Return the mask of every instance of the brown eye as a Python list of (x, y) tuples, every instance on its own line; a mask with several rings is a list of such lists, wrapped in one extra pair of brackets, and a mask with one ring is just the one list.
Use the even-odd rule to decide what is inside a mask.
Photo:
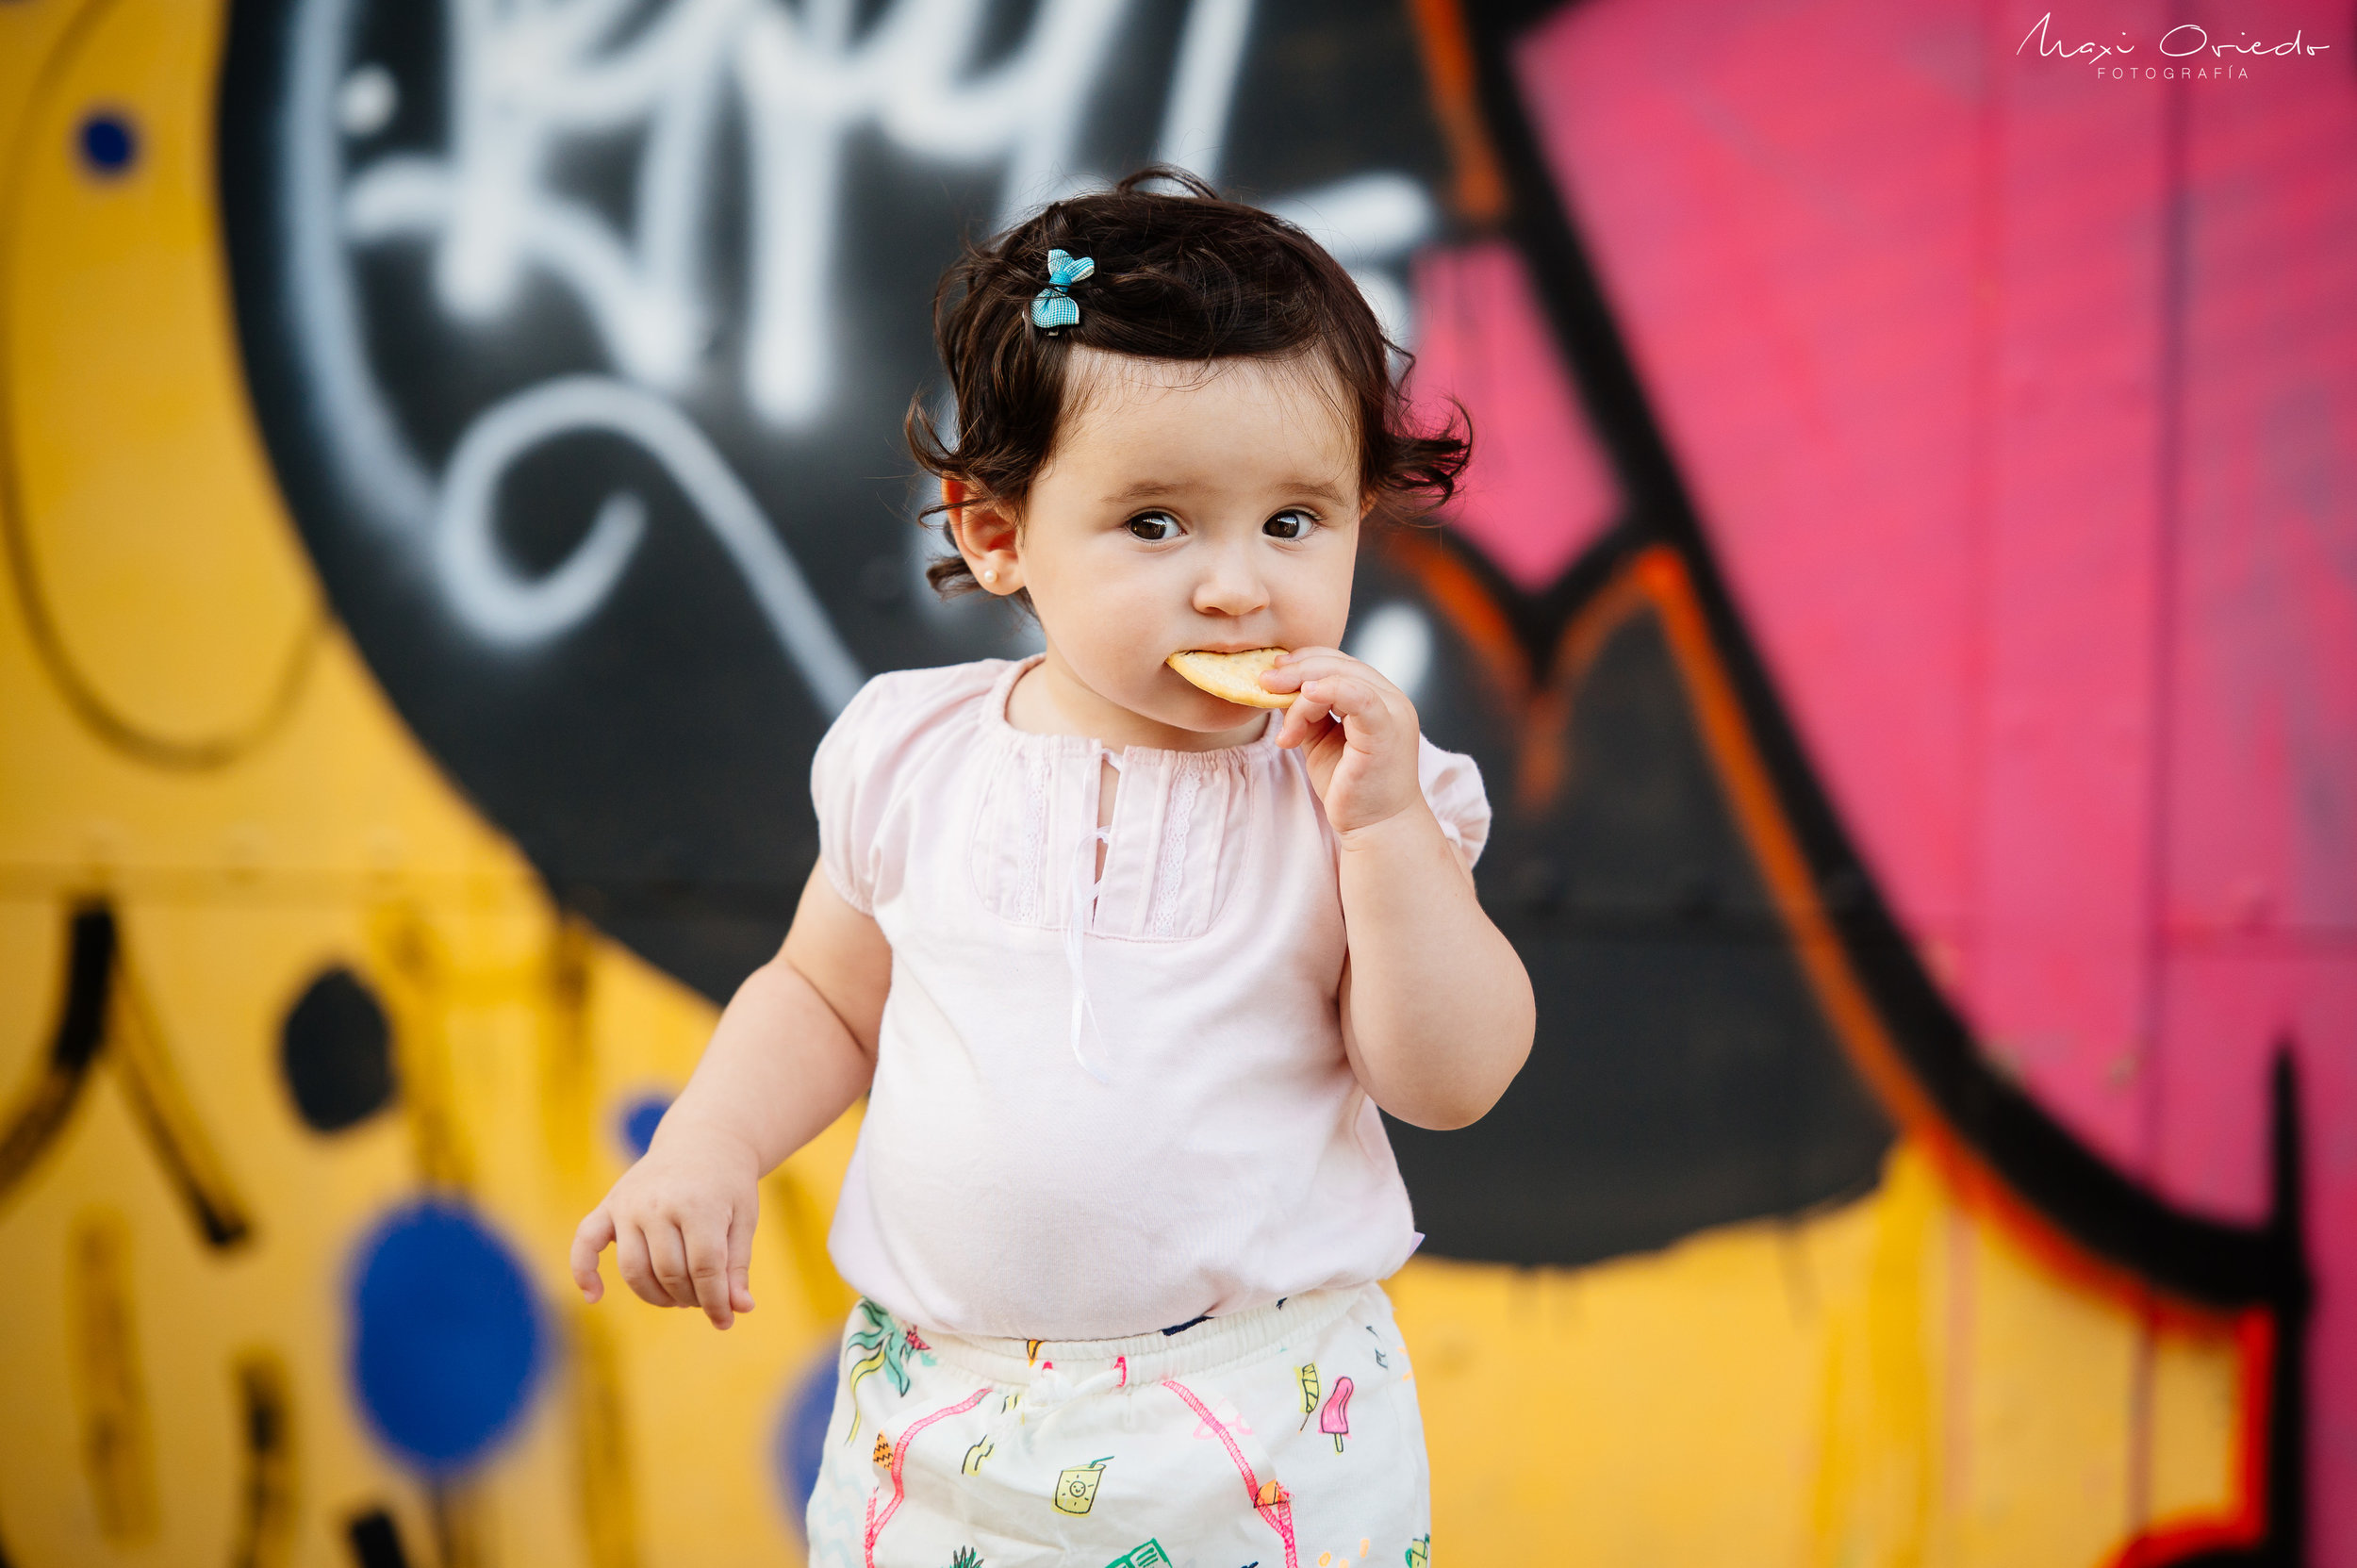
[(1302, 509), (1290, 509), (1272, 516), (1263, 525), (1263, 532), (1272, 536), (1284, 539), (1297, 539), (1305, 536), (1315, 526), (1316, 520), (1313, 515)]
[(1147, 542), (1162, 542), (1175, 536), (1177, 530), (1176, 520), (1166, 513), (1153, 512), (1139, 515), (1128, 520), (1125, 526), (1137, 537)]

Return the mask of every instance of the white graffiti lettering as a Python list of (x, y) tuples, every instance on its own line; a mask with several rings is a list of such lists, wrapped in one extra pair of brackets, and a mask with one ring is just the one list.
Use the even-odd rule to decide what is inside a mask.
[[(980, 0), (898, 0), (858, 26), (854, 0), (679, 0), (651, 17), (630, 0), (446, 0), (450, 111), (444, 149), (382, 155), (339, 185), (341, 158), (295, 128), (363, 140), (392, 120), (400, 90), (382, 63), (346, 58), (347, 0), (311, 0), (301, 29), (288, 156), (296, 189), (297, 308), (306, 320), (326, 419), (379, 508), (405, 526), (425, 522), (433, 571), (458, 617), (490, 644), (520, 648), (575, 627), (608, 599), (645, 535), (646, 505), (627, 491), (609, 496), (569, 557), (536, 581), (518, 575), (499, 547), (495, 523), (502, 476), (527, 450), (574, 430), (593, 430), (637, 443), (661, 464), (722, 543), (811, 693), (832, 713), (862, 679), (775, 527), (700, 430), (668, 400), (689, 387), (709, 355), (717, 322), (708, 248), (723, 210), (742, 206), (747, 248), (742, 396), (758, 419), (784, 432), (809, 428), (827, 413), (846, 344), (837, 302), (847, 280), (842, 189), (852, 135), (871, 131), (914, 159), (997, 171), (1000, 221), (1091, 182), (1074, 149), (1131, 0), (1041, 0), (1018, 40), (982, 61), (989, 8)], [(614, 376), (572, 375), (529, 388), (475, 416), (437, 484), (420, 472), (365, 364), (352, 287), (330, 254), (398, 240), (427, 242), (433, 299), (454, 322), (495, 322), (541, 281), (564, 289), (584, 311)], [(1324, 240), (1357, 279), (1395, 340), (1411, 331), (1406, 292), (1386, 269), (1433, 228), (1431, 199), (1406, 175), (1373, 172), (1275, 206)], [(1174, 61), (1156, 156), (1216, 179), (1252, 17), (1253, 0), (1192, 0)], [(564, 186), (568, 155), (583, 145), (635, 138), (627, 223)], [(715, 188), (725, 109), (735, 107), (743, 127), (744, 199)], [(305, 190), (333, 193), (323, 233)]]

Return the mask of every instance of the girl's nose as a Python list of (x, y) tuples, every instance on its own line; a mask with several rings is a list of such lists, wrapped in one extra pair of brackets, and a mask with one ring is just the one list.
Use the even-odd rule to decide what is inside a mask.
[(1243, 616), (1265, 608), (1270, 601), (1265, 585), (1241, 551), (1222, 550), (1213, 556), (1203, 577), (1199, 580), (1193, 598), (1193, 605), (1199, 613)]

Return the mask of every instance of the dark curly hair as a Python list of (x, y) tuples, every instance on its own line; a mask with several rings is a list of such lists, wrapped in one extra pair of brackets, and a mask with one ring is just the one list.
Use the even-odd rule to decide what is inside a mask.
[[(968, 244), (935, 290), (935, 337), (956, 406), (955, 443), (945, 440), (920, 396), (913, 399), (903, 428), (917, 463), (933, 475), (964, 482), (972, 503), (1021, 503), (1051, 453), (1064, 408), (1067, 360), (1075, 345), (1140, 357), (1199, 361), (1325, 355), (1355, 417), (1361, 494), (1376, 498), (1375, 516), (1408, 520), (1449, 501), (1470, 454), (1471, 430), (1461, 406), (1437, 430), (1414, 429), (1389, 356), (1406, 354), (1387, 339), (1356, 283), (1327, 252), (1294, 224), (1259, 208), (1222, 199), (1198, 176), (1156, 165), (1129, 174), (1110, 190), (1057, 202), (984, 244)], [(1080, 322), (1055, 334), (1033, 327), (1029, 315), (1052, 247), (1095, 259), (1095, 273), (1074, 289)], [(953, 553), (930, 564), (928, 577), (945, 597), (978, 588), (964, 559)], [(924, 509), (927, 518), (948, 510), (943, 502)]]

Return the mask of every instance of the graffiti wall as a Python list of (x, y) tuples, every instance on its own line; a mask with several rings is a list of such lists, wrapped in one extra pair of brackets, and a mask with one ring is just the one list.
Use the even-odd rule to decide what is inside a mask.
[[(964, 235), (1155, 157), (1183, 164), (1317, 232), (1413, 355), (1416, 398), (1465, 405), (1478, 439), (1471, 486), (1442, 522), (1369, 542), (1348, 643), (1411, 693), (1434, 739), (1478, 759), (1499, 814), (1480, 892), (1530, 966), (1541, 1017), (1529, 1068), (1476, 1132), (1393, 1131), (1427, 1243), (1393, 1285), (1433, 1447), (1436, 1549), (1448, 1563), (2357, 1564), (2357, 23), (2345, 6), (1600, 0), (6, 0), (0, 22), (0, 1562), (417, 1565), (794, 1563), (849, 1296), (823, 1244), (856, 1113), (766, 1181), (753, 1315), (729, 1334), (625, 1300), (581, 1308), (563, 1269), (573, 1222), (646, 1143), (734, 982), (776, 947), (814, 857), (809, 751), (866, 675), (1032, 647), (997, 604), (934, 600), (899, 419), (913, 395), (954, 421), (928, 342), (931, 285)], [(1357, 1543), (1302, 1543), (1320, 1568), (1360, 1560)]]

